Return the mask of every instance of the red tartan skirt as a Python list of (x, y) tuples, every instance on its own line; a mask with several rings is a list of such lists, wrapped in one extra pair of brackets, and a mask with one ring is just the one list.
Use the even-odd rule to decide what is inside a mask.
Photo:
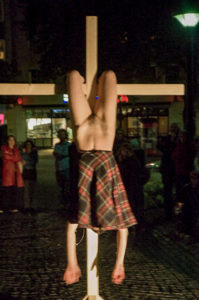
[(129, 204), (126, 191), (116, 162), (114, 157), (112, 151), (102, 151), (94, 150), (92, 151), (86, 151), (81, 153), (79, 164), (78, 196), (77, 222), (80, 226), (78, 227), (87, 228), (97, 227), (103, 230), (109, 230), (126, 228), (138, 224)]

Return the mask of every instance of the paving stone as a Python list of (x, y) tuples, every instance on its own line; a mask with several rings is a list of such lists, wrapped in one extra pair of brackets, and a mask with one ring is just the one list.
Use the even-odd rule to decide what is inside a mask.
[[(32, 300), (82, 300), (86, 294), (86, 240), (85, 237), (77, 248), (79, 263), (82, 269), (82, 277), (79, 282), (71, 286), (66, 286), (62, 279), (66, 263), (65, 258), (65, 237), (66, 219), (61, 212), (45, 210), (33, 215), (13, 214), (0, 214), (0, 299), (7, 295), (20, 300), (25, 299)], [(138, 237), (135, 237), (135, 229), (130, 229), (129, 240), (125, 259), (126, 279), (122, 285), (118, 286), (111, 283), (111, 274), (114, 264), (116, 248), (115, 243), (115, 232), (108, 232), (99, 236), (99, 257), (100, 295), (106, 300), (165, 300), (169, 299), (176, 300), (190, 300), (199, 299), (199, 244), (195, 244), (184, 241), (174, 241), (170, 234), (174, 228), (173, 223), (154, 224)], [(82, 229), (78, 233), (78, 238), (82, 236)]]

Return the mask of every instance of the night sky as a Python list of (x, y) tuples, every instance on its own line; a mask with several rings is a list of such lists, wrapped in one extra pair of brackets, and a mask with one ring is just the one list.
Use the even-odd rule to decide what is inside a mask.
[[(145, 67), (150, 61), (157, 60), (164, 66), (167, 60), (179, 64), (184, 64), (179, 58), (184, 55), (184, 30), (180, 24), (172, 17), (183, 5), (184, 0), (124, 0), (120, 1), (116, 0), (43, 0), (29, 0), (30, 5), (29, 22), (33, 36), (35, 35), (40, 42), (38, 49), (43, 50), (42, 63), (41, 67), (43, 71), (48, 64), (46, 71), (54, 70), (53, 63), (50, 68), (48, 57), (52, 57), (58, 69), (62, 70), (67, 69), (79, 69), (81, 73), (85, 73), (85, 16), (92, 15), (98, 16), (99, 71), (106, 69), (113, 69), (119, 74), (120, 81), (131, 80), (136, 77), (144, 77), (139, 72), (139, 68), (143, 70), (143, 74), (146, 72)], [(45, 52), (41, 47), (45, 47)], [(126, 73), (125, 76), (120, 75)]]

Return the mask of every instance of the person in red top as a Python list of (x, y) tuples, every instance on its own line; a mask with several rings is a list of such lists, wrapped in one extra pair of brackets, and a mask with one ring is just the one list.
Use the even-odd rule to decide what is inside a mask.
[(17, 206), (21, 208), (20, 205), (20, 199), (22, 198), (24, 183), (22, 176), (22, 171), (21, 156), (19, 151), (16, 145), (16, 141), (15, 136), (11, 135), (7, 137), (7, 144), (2, 145), (1, 149), (2, 155), (2, 177), (3, 197), (2, 210), (8, 210), (12, 212), (17, 212)]

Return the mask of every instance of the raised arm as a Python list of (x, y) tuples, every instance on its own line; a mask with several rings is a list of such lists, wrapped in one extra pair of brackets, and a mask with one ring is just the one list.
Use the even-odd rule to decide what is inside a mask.
[(83, 92), (82, 86), (84, 82), (84, 78), (82, 77), (78, 71), (74, 70), (68, 74), (67, 81), (67, 86), (69, 94), (70, 106), (73, 120), (74, 126), (79, 126), (83, 124), (89, 117), (92, 113), (92, 111), (86, 98)]

